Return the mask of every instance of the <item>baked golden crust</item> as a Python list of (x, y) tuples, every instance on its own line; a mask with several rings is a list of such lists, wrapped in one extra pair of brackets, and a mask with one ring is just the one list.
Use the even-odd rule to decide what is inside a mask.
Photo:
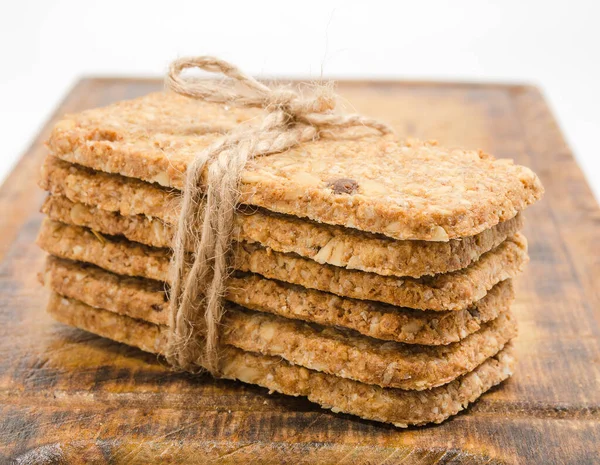
[[(518, 234), (505, 241), (495, 249), (485, 254), (476, 262), (467, 268), (454, 272), (421, 279), (387, 277), (320, 264), (293, 254), (280, 254), (253, 244), (236, 243), (233, 250), (232, 265), (235, 270), (260, 274), (267, 278), (356, 299), (371, 300), (414, 309), (442, 311), (449, 310), (463, 310), (483, 298), (494, 285), (517, 275), (527, 261), (526, 242), (522, 235)], [(38, 237), (38, 245), (51, 254), (63, 258), (90, 263), (117, 274), (167, 281), (169, 261), (169, 250), (153, 248), (117, 237), (99, 239), (90, 230), (45, 219)]]
[[(281, 153), (256, 159), (248, 164), (242, 176), (240, 188), (242, 203), (262, 207), (268, 210), (385, 235), (397, 239), (441, 241), (477, 234), (514, 216), (542, 196), (543, 189), (539, 180), (529, 169), (476, 151), (448, 150), (429, 143), (401, 143), (389, 137), (365, 137), (352, 139), (346, 134), (334, 134)], [(230, 108), (164, 93), (159, 93), (66, 117), (55, 126), (48, 142), (51, 153), (63, 160), (106, 172), (118, 174), (181, 189), (188, 164), (195, 155), (239, 123), (259, 124), (261, 115), (258, 111)], [(337, 194), (330, 186), (340, 179), (352, 179), (358, 186), (351, 194)]]
[[(287, 215), (276, 214), (256, 207), (252, 212), (239, 213), (235, 220), (233, 235), (237, 241), (255, 242), (279, 252), (294, 253), (321, 263), (385, 275), (418, 277), (454, 271), (465, 267), (522, 228), (521, 214), (474, 236), (442, 242), (418, 241), (400, 241), (343, 227), (326, 225)], [(178, 212), (178, 197), (166, 189), (141, 181), (91, 170), (48, 157), (44, 166), (41, 186), (54, 194), (47, 198), (41, 211), (54, 220), (88, 227), (106, 234), (123, 235), (131, 240), (156, 247), (170, 247), (174, 233), (173, 223)]]
[[(139, 215), (152, 219), (162, 220), (160, 223), (177, 224), (181, 192), (136, 179), (94, 170), (63, 161), (53, 156), (47, 156), (42, 166), (39, 186), (55, 195), (65, 197), (73, 202), (80, 203), (109, 212), (115, 212), (125, 216), (134, 216)], [(157, 246), (160, 244), (151, 244)]]
[[(473, 369), (498, 352), (512, 338), (516, 336), (516, 322), (509, 312), (505, 312), (478, 331), (459, 342), (444, 346), (428, 346), (410, 345), (383, 341), (359, 335), (352, 331), (301, 322), (266, 313), (252, 311), (235, 305), (229, 305), (222, 321), (221, 343), (247, 351), (281, 357), (293, 364), (370, 384), (405, 389), (422, 390), (445, 384)], [(87, 280), (87, 289), (90, 294), (106, 293), (109, 306), (102, 308), (132, 317), (143, 315), (152, 315), (152, 309), (132, 309), (133, 305), (128, 299), (143, 301), (147, 297), (131, 291), (130, 278), (125, 278), (123, 286), (109, 275), (107, 282), (101, 282), (107, 275), (88, 279), (90, 268), (75, 264), (72, 273), (67, 275), (67, 281)], [(96, 299), (85, 294), (73, 292), (74, 288), (68, 285), (54, 287), (55, 279), (49, 276), (46, 280), (53, 291), (67, 291), (60, 295), (87, 303), (97, 303)], [(148, 294), (148, 290), (140, 286), (142, 294)]]
[(126, 315), (132, 318), (144, 320), (155, 324), (168, 325), (169, 311), (168, 286), (164, 283), (148, 279), (120, 275), (109, 272), (90, 264), (68, 260), (48, 255), (46, 261), (44, 272), (38, 275), (42, 284), (49, 289), (63, 296), (80, 301), (92, 307), (101, 308)]
[[(390, 423), (400, 427), (441, 422), (465, 408), (493, 386), (511, 376), (515, 361), (510, 343), (503, 351), (486, 361), (471, 372), (448, 384), (425, 391), (410, 391), (393, 388), (382, 388), (292, 365), (278, 357), (266, 356), (240, 350), (226, 345), (223, 355), (223, 377), (261, 386), (270, 390), (293, 396), (306, 396), (309, 400), (334, 411), (352, 414), (366, 419)], [(100, 309), (93, 308), (75, 300), (67, 299), (52, 292), (47, 311), (57, 320), (108, 338), (134, 346), (153, 353), (162, 353), (165, 348), (166, 327), (152, 324)]]
[(246, 351), (281, 357), (293, 364), (333, 375), (383, 387), (391, 387), (410, 390), (425, 390), (445, 384), (472, 370), (501, 350), (507, 342), (517, 335), (517, 324), (510, 311), (503, 313), (493, 321), (485, 324), (482, 329), (460, 341), (446, 346), (422, 346), (380, 341), (333, 328), (308, 324), (263, 313), (237, 310), (224, 318), (225, 329), (222, 338), (223, 342)]
[(465, 309), (485, 296), (490, 289), (499, 282), (513, 278), (519, 274), (528, 260), (526, 239), (518, 232), (468, 267), (454, 272), (419, 278), (400, 278), (383, 276), (326, 265), (320, 265), (311, 260), (302, 258), (292, 254), (279, 254), (253, 244), (240, 243), (233, 257), (233, 268), (242, 271), (256, 273), (269, 278), (356, 299), (371, 300), (415, 309), (440, 311)]
[(514, 297), (511, 279), (497, 284), (483, 298), (464, 310), (440, 312), (424, 311), (392, 306), (372, 301), (347, 298), (328, 293), (263, 278), (252, 273), (243, 278), (231, 278), (227, 299), (240, 305), (254, 310), (276, 314), (287, 318), (298, 319), (327, 326), (337, 326), (350, 329), (373, 338), (411, 344), (432, 345), (443, 345), (458, 341), (481, 328), (482, 324), (496, 318), (499, 314), (508, 311)]
[[(228, 291), (225, 297), (228, 301), (250, 309), (317, 324), (349, 329), (371, 338), (412, 344), (431, 345), (445, 345), (462, 339), (480, 329), (483, 324), (496, 318), (508, 310), (515, 297), (511, 280), (503, 281), (492, 288), (485, 297), (466, 310), (445, 312), (430, 312), (396, 307), (369, 301), (344, 298), (327, 293), (266, 279), (254, 274), (230, 277)], [(169, 308), (166, 284), (148, 279), (123, 276), (114, 274), (92, 265), (48, 256), (43, 279), (46, 285), (59, 294), (81, 301), (93, 307), (102, 308), (156, 324), (168, 324), (168, 314)]]

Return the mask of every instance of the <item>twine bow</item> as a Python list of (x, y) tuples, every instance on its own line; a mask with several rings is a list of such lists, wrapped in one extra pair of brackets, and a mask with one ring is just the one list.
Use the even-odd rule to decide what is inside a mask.
[[(347, 115), (335, 113), (335, 96), (331, 85), (317, 86), (312, 97), (306, 98), (290, 88), (271, 88), (259, 82), (233, 65), (217, 58), (206, 56), (180, 59), (172, 62), (166, 81), (167, 87), (178, 94), (196, 99), (239, 107), (258, 107), (266, 110), (266, 115), (259, 126), (242, 124), (195, 157), (187, 168), (181, 212), (174, 241), (170, 272), (170, 327), (167, 359), (174, 367), (188, 371), (208, 370), (215, 376), (219, 376), (219, 328), (224, 310), (222, 301), (226, 290), (226, 280), (230, 272), (227, 261), (236, 210), (239, 199), (239, 183), (246, 163), (253, 158), (281, 152), (305, 142), (317, 139), (322, 131), (339, 128), (364, 127), (371, 128), (383, 134), (393, 132), (388, 126), (378, 121), (355, 114)], [(182, 72), (190, 67), (224, 75), (230, 79), (220, 81), (183, 79)], [(201, 185), (202, 172), (207, 168), (208, 174), (205, 185)], [(190, 257), (186, 251), (191, 244), (193, 253)]]

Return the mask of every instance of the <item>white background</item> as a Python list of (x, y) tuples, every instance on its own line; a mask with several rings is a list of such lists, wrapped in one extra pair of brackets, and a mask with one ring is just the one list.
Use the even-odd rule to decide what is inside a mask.
[(600, 2), (593, 0), (553, 1), (523, 0), (487, 1), (483, 0), (359, 2), (323, 1), (170, 1), (1, 0), (0, 13), (0, 129), (2, 148), (0, 155), (0, 179), (4, 178), (51, 112), (80, 75), (162, 75), (171, 59), (184, 55), (215, 54), (236, 63), (248, 72), (273, 76), (391, 78), (526, 82), (541, 86), (595, 192), (600, 199), (600, 173), (598, 131), (600, 127)]

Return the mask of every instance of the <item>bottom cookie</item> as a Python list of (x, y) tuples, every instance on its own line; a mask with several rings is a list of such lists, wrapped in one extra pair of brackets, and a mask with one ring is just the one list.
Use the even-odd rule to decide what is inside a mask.
[[(325, 374), (287, 363), (279, 357), (266, 356), (226, 346), (223, 351), (223, 377), (261, 386), (273, 391), (292, 396), (303, 396), (325, 408), (358, 416), (365, 419), (394, 424), (397, 428), (430, 423), (439, 423), (462, 410), (488, 390), (511, 376), (515, 361), (512, 347), (509, 343), (501, 352), (486, 361), (474, 370), (445, 385), (425, 391), (410, 391), (393, 388), (383, 388)], [(163, 353), (166, 347), (167, 327), (150, 323), (89, 306), (52, 292), (47, 311), (58, 321), (153, 353)]]

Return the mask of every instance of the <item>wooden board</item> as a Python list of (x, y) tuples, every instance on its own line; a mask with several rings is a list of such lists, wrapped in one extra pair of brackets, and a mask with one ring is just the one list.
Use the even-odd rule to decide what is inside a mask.
[[(0, 189), (0, 462), (18, 459), (18, 463), (254, 463), (473, 463), (596, 463), (600, 454), (600, 210), (539, 92), (534, 87), (520, 86), (385, 82), (377, 83), (349, 82), (340, 84), (340, 91), (358, 111), (390, 121), (400, 134), (437, 139), (444, 145), (480, 148), (502, 157), (511, 157), (537, 171), (547, 190), (544, 200), (527, 212), (527, 230), (532, 260), (525, 275), (518, 280), (516, 312), (520, 318), (519, 365), (514, 379), (489, 393), (470, 410), (439, 426), (403, 430), (323, 410), (303, 399), (270, 394), (260, 388), (171, 372), (153, 356), (53, 322), (44, 312), (46, 293), (37, 283), (36, 272), (42, 268), (43, 255), (33, 243), (42, 217), (37, 211), (45, 195), (35, 185), (51, 121)], [(76, 86), (59, 109), (56, 116), (140, 95), (162, 87), (156, 80), (85, 79)]]

